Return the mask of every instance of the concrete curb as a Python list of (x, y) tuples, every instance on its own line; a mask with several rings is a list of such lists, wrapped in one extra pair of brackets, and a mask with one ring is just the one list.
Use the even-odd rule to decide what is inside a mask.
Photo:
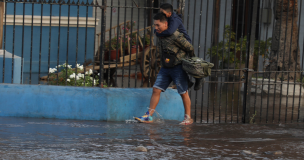
[[(152, 88), (104, 88), (72, 87), (58, 86), (36, 85), (0, 84), (0, 116), (21, 117), (51, 118), (64, 119), (92, 120), (111, 121), (123, 121), (129, 119), (133, 119), (133, 116), (142, 116), (147, 111), (152, 93)], [(181, 121), (183, 119), (184, 111), (182, 100), (179, 94), (174, 89), (169, 89), (162, 94), (157, 110), (165, 120), (177, 120)]]

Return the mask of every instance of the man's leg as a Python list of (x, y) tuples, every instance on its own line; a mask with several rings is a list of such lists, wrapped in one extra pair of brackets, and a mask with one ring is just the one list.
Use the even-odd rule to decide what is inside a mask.
[(157, 88), (153, 88), (153, 92), (151, 97), (149, 111), (150, 116), (152, 116), (158, 103), (160, 99), (161, 90)]
[(191, 119), (191, 101), (189, 96), (188, 91), (186, 93), (182, 94), (181, 95), (183, 102), (185, 111), (185, 115), (186, 113)]

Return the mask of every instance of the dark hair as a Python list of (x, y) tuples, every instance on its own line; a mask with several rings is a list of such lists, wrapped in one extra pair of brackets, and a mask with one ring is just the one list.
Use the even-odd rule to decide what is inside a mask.
[(167, 3), (164, 3), (159, 7), (169, 13), (171, 13), (169, 12), (173, 13), (173, 6), (171, 4)]
[(165, 14), (163, 13), (157, 13), (154, 17), (153, 19), (156, 20), (160, 20), (162, 22), (167, 21), (167, 18)]

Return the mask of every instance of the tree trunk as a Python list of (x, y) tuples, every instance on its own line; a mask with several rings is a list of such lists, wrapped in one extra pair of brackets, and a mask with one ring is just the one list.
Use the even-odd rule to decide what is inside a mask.
[[(298, 0), (278, 0), (277, 1), (275, 13), (275, 28), (273, 33), (272, 44), (272, 50), (270, 54), (269, 64), (265, 70), (276, 71), (300, 71), (300, 51), (298, 47), (298, 27), (297, 23), (298, 19)], [(298, 79), (300, 77), (300, 73), (296, 73), (296, 78), (294, 72), (290, 72), (288, 77), (288, 73), (280, 73), (276, 75), (275, 71), (269, 74), (270, 78), (275, 78), (275, 77), (286, 80), (289, 78), (290, 80), (294, 80), (294, 78)], [(282, 1), (284, 2), (282, 7)]]

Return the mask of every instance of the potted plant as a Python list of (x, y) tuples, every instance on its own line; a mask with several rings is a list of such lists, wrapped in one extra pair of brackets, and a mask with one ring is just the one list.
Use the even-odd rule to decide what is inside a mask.
[(146, 35), (142, 37), (142, 41), (145, 46), (144, 47), (144, 48), (141, 47), (141, 45), (139, 50), (142, 51), (149, 47), (150, 47), (150, 35), (146, 34)]
[[(120, 57), (120, 51), (118, 48), (118, 52), (117, 50), (117, 46), (119, 48), (120, 46), (120, 42), (117, 43), (117, 37), (116, 37), (112, 38), (112, 39), (105, 42), (105, 46), (106, 50), (104, 58), (106, 61), (109, 60), (109, 53), (110, 55), (110, 60), (117, 60), (115, 59)], [(116, 52), (118, 55), (118, 57), (116, 57)]]
[[(217, 57), (217, 59), (220, 63), (220, 68), (234, 68), (238, 69), (241, 68), (240, 65), (245, 65), (246, 51), (247, 36), (243, 36), (245, 37), (236, 40), (236, 33), (232, 32), (229, 25), (225, 25), (225, 31), (224, 40), (219, 42), (218, 45), (213, 46), (209, 48), (207, 54), (207, 58), (209, 58), (212, 56)], [(270, 38), (266, 40), (268, 41), (258, 40), (255, 41), (254, 50), (254, 60), (253, 65), (255, 70), (257, 70), (258, 56), (260, 55), (264, 57), (264, 58), (268, 58), (269, 54), (270, 54), (271, 38)], [(265, 59), (263, 63), (265, 64)]]

